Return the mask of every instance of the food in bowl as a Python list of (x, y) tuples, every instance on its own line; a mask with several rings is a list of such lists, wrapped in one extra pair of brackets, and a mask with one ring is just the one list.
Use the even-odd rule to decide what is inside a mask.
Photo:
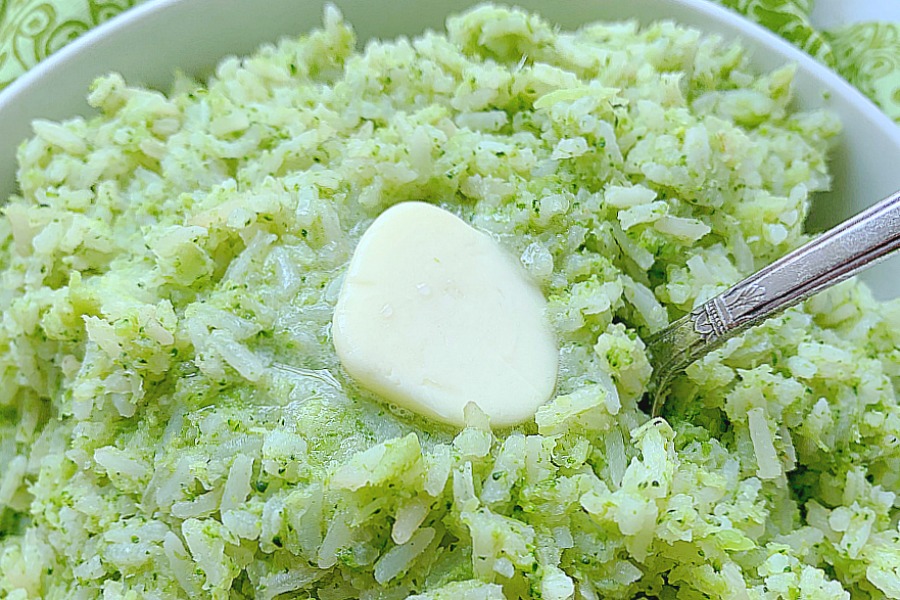
[[(19, 194), (9, 199), (0, 222), (0, 408), (0, 588), (10, 598), (399, 598), (804, 597), (900, 597), (900, 415), (895, 397), (900, 368), (900, 302), (877, 303), (863, 284), (845, 283), (760, 326), (694, 365), (674, 384), (665, 419), (650, 419), (639, 407), (652, 366), (641, 339), (804, 240), (803, 219), (817, 191), (828, 188), (827, 153), (840, 125), (828, 113), (791, 111), (791, 65), (764, 75), (753, 73), (739, 44), (676, 25), (592, 24), (574, 33), (557, 31), (537, 15), (486, 5), (448, 20), (446, 33), (372, 43), (357, 53), (352, 31), (331, 8), (320, 31), (223, 62), (208, 83), (179, 76), (170, 95), (129, 86), (115, 74), (97, 80), (88, 97), (99, 117), (34, 124), (35, 137), (20, 147)], [(484, 406), (468, 405), (460, 428), (391, 405), (347, 375), (332, 344), (332, 318), (358, 239), (389, 206), (423, 200), (455, 214), (515, 258), (543, 294), (559, 351), (555, 393), (525, 424), (492, 429)]]

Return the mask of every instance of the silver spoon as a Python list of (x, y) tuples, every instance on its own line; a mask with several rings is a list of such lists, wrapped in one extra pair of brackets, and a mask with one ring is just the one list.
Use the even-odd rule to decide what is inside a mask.
[(732, 338), (816, 293), (843, 281), (883, 259), (900, 247), (900, 190), (871, 207), (840, 224), (697, 307), (689, 314), (653, 335), (646, 343), (655, 367), (649, 387), (652, 404), (652, 416), (658, 416), (666, 399), (668, 387), (674, 377), (692, 363)]

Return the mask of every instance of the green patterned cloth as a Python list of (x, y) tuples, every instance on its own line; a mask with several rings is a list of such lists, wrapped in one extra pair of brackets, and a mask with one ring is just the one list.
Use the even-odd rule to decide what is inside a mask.
[[(779, 34), (827, 65), (835, 69), (879, 105), (891, 118), (900, 124), (900, 23), (866, 23), (848, 26), (834, 31), (818, 31), (809, 20), (812, 0), (716, 0), (721, 4), (739, 12)], [(6, 86), (27, 69), (84, 32), (135, 4), (141, 0), (0, 0), (0, 89)]]
[(0, 88), (5, 87), (25, 71), (78, 36), (135, 4), (139, 0), (0, 0)]
[(900, 123), (900, 23), (864, 23), (850, 26), (826, 33), (832, 48), (838, 69), (844, 77), (880, 106), (895, 122)]

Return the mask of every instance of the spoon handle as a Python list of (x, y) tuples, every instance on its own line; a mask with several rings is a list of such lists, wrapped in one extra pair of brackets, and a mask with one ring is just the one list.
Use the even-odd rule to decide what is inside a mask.
[(900, 190), (862, 212), (840, 224), (697, 307), (689, 314), (653, 336), (647, 344), (656, 365), (653, 414), (657, 415), (664, 400), (663, 391), (673, 376), (732, 337), (811, 296), (852, 276), (881, 260), (900, 247)]

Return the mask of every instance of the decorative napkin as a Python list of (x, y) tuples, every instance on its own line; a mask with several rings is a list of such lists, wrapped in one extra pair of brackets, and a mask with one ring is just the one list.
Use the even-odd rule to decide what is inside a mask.
[[(883, 109), (891, 118), (900, 124), (900, 23), (861, 23), (829, 31), (817, 31), (809, 19), (812, 0), (715, 0), (782, 36), (841, 74)], [(142, 0), (0, 0), (0, 89), (45, 57), (88, 30)], [(856, 0), (843, 0), (851, 4)]]
[(85, 32), (136, 4), (139, 0), (0, 0), (0, 88), (6, 86), (31, 67)]

